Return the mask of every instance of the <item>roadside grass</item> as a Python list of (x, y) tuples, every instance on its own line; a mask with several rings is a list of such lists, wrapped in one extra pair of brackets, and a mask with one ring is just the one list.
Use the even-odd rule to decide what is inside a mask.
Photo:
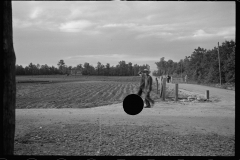
[(188, 84), (193, 84), (207, 86), (218, 88), (226, 89), (230, 90), (234, 90), (235, 92), (235, 83), (225, 83), (221, 85), (218, 83), (207, 83), (192, 81), (188, 81)]

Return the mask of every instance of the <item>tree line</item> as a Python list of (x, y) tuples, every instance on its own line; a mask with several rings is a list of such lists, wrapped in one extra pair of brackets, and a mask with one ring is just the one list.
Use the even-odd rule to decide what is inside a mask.
[[(154, 76), (169, 75), (176, 77), (184, 77), (186, 74), (190, 80), (195, 81), (199, 83), (219, 83), (220, 81), (219, 63), (218, 54), (218, 47), (214, 47), (214, 48), (209, 50), (199, 47), (194, 49), (193, 53), (189, 56), (184, 56), (186, 57), (178, 62), (174, 62), (171, 60), (165, 61), (163, 56), (160, 61), (155, 63), (158, 69), (152, 73)], [(236, 44), (232, 39), (231, 41), (226, 41), (219, 45), (220, 64), (221, 76), (221, 83), (235, 83), (235, 50)]]
[(28, 66), (24, 67), (21, 65), (16, 65), (16, 75), (43, 75), (64, 74), (70, 74), (72, 70), (73, 74), (76, 74), (78, 70), (79, 71), (84, 75), (91, 75), (112, 76), (137, 76), (139, 71), (144, 69), (146, 68), (150, 69), (150, 66), (147, 64), (142, 65), (134, 64), (134, 66), (131, 62), (127, 63), (124, 60), (119, 62), (116, 66), (112, 66), (108, 63), (105, 65), (100, 62), (97, 63), (96, 67), (95, 67), (87, 62), (86, 61), (83, 65), (81, 64), (77, 64), (79, 65), (73, 67), (71, 66), (67, 66), (64, 61), (65, 60), (60, 60), (57, 65), (59, 67), (49, 66), (47, 64), (43, 65), (30, 63)]

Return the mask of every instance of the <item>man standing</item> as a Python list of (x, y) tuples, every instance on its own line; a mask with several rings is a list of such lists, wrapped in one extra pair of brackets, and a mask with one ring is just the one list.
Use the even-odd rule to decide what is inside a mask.
[(145, 99), (146, 107), (144, 108), (150, 108), (151, 106), (150, 107), (150, 102), (152, 103), (152, 107), (153, 106), (155, 102), (150, 97), (150, 93), (152, 89), (152, 77), (148, 74), (151, 72), (147, 69), (144, 69), (143, 73), (144, 75), (144, 90), (143, 90), (145, 94)]

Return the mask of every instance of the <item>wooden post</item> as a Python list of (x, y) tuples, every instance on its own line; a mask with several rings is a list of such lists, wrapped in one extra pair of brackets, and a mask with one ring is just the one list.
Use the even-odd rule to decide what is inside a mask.
[(175, 84), (175, 101), (178, 101), (178, 84)]
[(165, 101), (166, 87), (166, 78), (164, 76), (162, 84), (162, 100)]
[(162, 98), (162, 89), (163, 91), (162, 86), (162, 79), (160, 79), (159, 89), (160, 93), (158, 94), (160, 94), (160, 98)]
[(206, 90), (206, 92), (205, 96), (208, 101), (209, 99), (209, 90)]
[(157, 95), (158, 93), (158, 81), (156, 77), (157, 89)]

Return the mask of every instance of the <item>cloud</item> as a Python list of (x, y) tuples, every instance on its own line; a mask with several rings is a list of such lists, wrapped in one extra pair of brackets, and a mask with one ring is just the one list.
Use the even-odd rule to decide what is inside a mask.
[(144, 18), (149, 21), (153, 19), (156, 15), (154, 14), (150, 14), (152, 15), (148, 15)]
[(218, 36), (223, 37), (231, 37), (235, 36), (235, 27), (226, 27), (222, 28), (211, 28), (207, 30), (209, 30), (207, 34), (204, 30), (201, 29), (196, 31), (192, 37), (195, 38), (201, 38), (216, 37)]
[[(117, 63), (121, 60), (125, 60), (137, 63), (153, 63), (156, 56), (167, 56), (179, 59), (187, 54), (191, 54), (195, 46), (201, 45), (201, 47), (211, 48), (218, 41), (235, 37), (235, 27), (235, 12), (236, 8), (234, 4), (212, 2), (208, 3), (181, 2), (177, 3), (163, 2), (159, 3), (155, 2), (120, 2), (116, 3), (104, 2), (64, 2), (55, 2), (51, 1), (45, 2), (26, 2), (28, 1), (20, 2), (13, 1), (13, 25), (15, 32), (16, 46), (21, 49), (18, 53), (18, 55), (30, 54), (29, 46), (40, 51), (45, 49), (45, 53), (50, 53), (49, 56), (53, 59), (57, 56), (61, 56), (68, 57), (71, 64), (85, 61), (91, 63), (93, 59), (95, 65), (97, 61), (104, 62)], [(49, 45), (46, 47), (42, 47), (43, 43)], [(82, 34), (79, 37), (76, 33)], [(169, 43), (170, 40), (174, 40), (173, 42)], [(40, 30), (39, 33), (34, 31)], [(63, 34), (58, 32), (66, 32)], [(29, 58), (24, 61), (29, 61)], [(84, 55), (77, 55), (79, 53)], [(128, 55), (120, 54), (123, 53)]]
[(55, 31), (58, 26), (59, 25), (57, 25), (54, 23), (53, 22), (49, 22), (41, 20), (34, 21), (28, 20), (21, 20), (14, 18), (13, 19), (13, 28), (24, 28), (37, 29), (41, 29), (46, 30)]
[[(222, 37), (226, 39), (227, 38), (235, 38), (235, 27), (226, 27), (222, 28), (208, 28), (204, 30), (202, 29), (195, 30), (194, 32), (189, 34), (185, 33), (186, 34), (176, 37), (178, 38), (174, 38), (171, 40), (182, 40), (187, 39), (185, 40), (194, 39), (202, 39), (218, 37)], [(204, 31), (207, 30), (208, 30), (208, 32)]]
[(235, 27), (225, 27), (227, 28), (219, 29), (221, 30), (217, 32), (217, 35), (222, 36), (235, 36)]
[(205, 32), (204, 30), (200, 29), (201, 30), (196, 30), (195, 32), (188, 34), (190, 33), (184, 33), (178, 36), (172, 38), (171, 40), (185, 40), (196, 39), (200, 39), (209, 38), (214, 36), (214, 34), (210, 34)]
[(155, 24), (153, 25), (139, 25), (133, 28), (135, 30), (141, 32), (147, 32), (151, 31), (149, 32), (156, 31), (167, 31), (174, 30), (177, 28), (174, 28), (174, 25), (176, 26), (176, 24), (171, 24), (172, 25), (168, 24)]
[(130, 27), (129, 28), (136, 26), (136, 24), (132, 23), (109, 23), (111, 24), (106, 24), (100, 27), (107, 28), (111, 28), (124, 27), (128, 27), (126, 28)]
[(60, 30), (62, 32), (81, 32), (88, 35), (97, 35), (101, 34), (101, 32), (92, 28), (91, 30), (87, 30), (89, 27), (94, 26), (92, 25), (94, 24), (89, 21), (84, 20), (76, 21), (72, 21), (64, 23), (60, 23), (60, 25), (58, 22), (50, 21), (42, 19), (34, 20), (21, 20), (14, 18), (13, 19), (13, 27), (16, 28), (25, 28), (42, 30), (46, 30), (55, 32)]
[(39, 8), (36, 8), (30, 13), (29, 17), (32, 19), (34, 19), (38, 17), (43, 11), (42, 9), (38, 7)]
[(111, 66), (116, 66), (120, 61), (124, 61), (127, 63), (131, 62), (133, 66), (135, 64), (141, 65), (146, 64), (150, 65), (150, 67), (151, 73), (152, 71), (157, 69), (155, 62), (159, 61), (159, 57), (140, 56), (136, 55), (137, 56), (122, 54), (111, 54), (107, 55), (103, 54), (101, 55), (85, 55), (71, 56), (66, 58), (62, 58), (67, 62), (65, 63), (69, 63), (73, 64), (75, 60), (75, 63), (79, 64), (79, 62), (80, 60), (82, 64), (86, 62), (90, 63), (90, 65), (96, 66), (97, 62), (101, 62), (103, 64), (110, 63)]
[(104, 29), (115, 29), (119, 31), (121, 30), (119, 29), (125, 29), (130, 32), (124, 32), (128, 34), (132, 33), (137, 34), (136, 39), (140, 39), (149, 37), (162, 38), (168, 38), (169, 36), (173, 36), (178, 29), (182, 26), (178, 24), (157, 24), (149, 25), (145, 24), (129, 23), (109, 23), (97, 27), (97, 28)]
[(132, 31), (145, 32), (161, 31), (165, 30), (167, 31), (171, 30), (175, 30), (177, 28), (173, 28), (175, 27), (179, 25), (180, 24), (157, 24), (149, 25), (145, 24), (129, 23), (108, 23), (110, 24), (106, 24), (99, 27), (106, 28), (116, 28), (123, 27), (131, 29)]
[(173, 36), (177, 30), (184, 26), (180, 26), (183, 24), (157, 24), (149, 25), (145, 24), (129, 23), (111, 23), (100, 26), (97, 27), (100, 28), (114, 28), (118, 29), (121, 28), (125, 28), (133, 33), (137, 33), (138, 34), (136, 38), (138, 39), (142, 38), (151, 37), (162, 38), (166, 38), (170, 36)]
[(71, 9), (71, 13), (68, 15), (68, 19), (71, 19), (76, 18), (84, 12), (80, 11), (80, 9)]
[(158, 60), (160, 58), (158, 57), (152, 57), (146, 56), (148, 57), (140, 56), (142, 57), (135, 55), (137, 56), (122, 54), (111, 54), (107, 55), (84, 55), (70, 56), (63, 59), (70, 60), (77, 60), (81, 59), (81, 60), (83, 59), (91, 61), (94, 59), (99, 61), (103, 61), (106, 60), (110, 62), (114, 61), (118, 62), (122, 60), (126, 61), (127, 62), (137, 62), (135, 63), (142, 62), (147, 62), (151, 61), (154, 62)]
[(166, 32), (155, 32), (151, 33), (141, 34), (136, 37), (137, 39), (142, 38), (151, 37), (162, 38), (166, 38), (173, 35), (172, 33)]
[(150, 61), (153, 61), (154, 62), (158, 60), (160, 58), (156, 57), (151, 57), (147, 56), (149, 57), (131, 57), (128, 59), (132, 62), (146, 62), (146, 63)]
[(108, 55), (80, 55), (67, 57), (64, 59), (72, 59), (76, 60), (74, 59), (87, 58), (92, 58), (96, 59), (103, 58), (119, 58), (117, 59), (121, 58), (120, 59), (125, 57), (128, 55), (118, 54), (112, 54)]
[(77, 21), (72, 21), (60, 24), (59, 29), (64, 32), (79, 32), (93, 25), (90, 21), (84, 20), (79, 20)]
[(194, 34), (193, 37), (196, 38), (201, 37), (199, 38), (203, 37), (207, 37), (214, 36), (214, 34), (209, 34), (204, 31), (205, 30), (199, 29), (201, 30), (197, 30)]
[(31, 22), (27, 21), (20, 20), (15, 18), (13, 18), (13, 27), (16, 28), (24, 28), (29, 27), (33, 25)]

